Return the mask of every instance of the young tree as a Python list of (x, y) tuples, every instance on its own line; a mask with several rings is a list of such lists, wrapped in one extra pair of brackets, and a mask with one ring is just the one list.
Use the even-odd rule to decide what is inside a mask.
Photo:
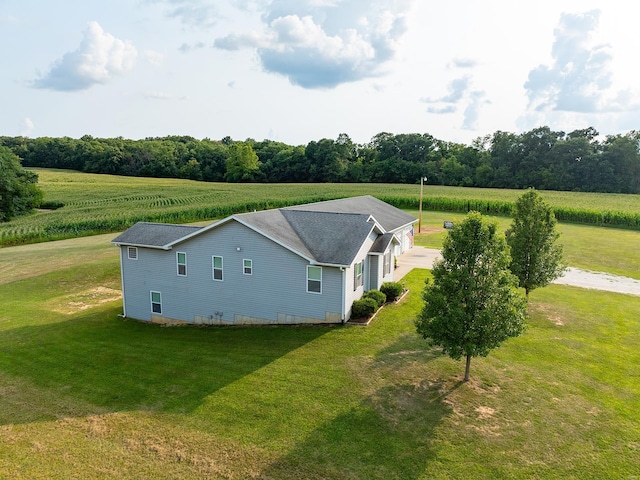
[(559, 277), (564, 272), (565, 268), (562, 264), (562, 246), (556, 243), (559, 236), (555, 229), (556, 220), (552, 210), (534, 189), (530, 189), (517, 200), (513, 215), (513, 221), (507, 236), (507, 242), (510, 248), (511, 259), (510, 270), (519, 278), (519, 286), (525, 288), (527, 300), (530, 291), (536, 288), (544, 286)]
[(445, 240), (442, 252), (443, 260), (436, 263), (432, 271), (433, 283), (428, 282), (422, 294), (424, 306), (416, 321), (417, 332), (432, 344), (442, 347), (442, 352), (457, 360), (466, 355), (465, 381), (469, 380), (471, 357), (485, 356), (508, 338), (518, 336), (524, 331), (526, 315), (526, 301), (517, 288), (517, 279), (508, 269), (510, 258), (504, 237), (497, 232), (497, 223), (486, 222), (478, 212), (470, 212), (462, 223), (456, 225)]
[(15, 155), (8, 148), (0, 146), (0, 221), (7, 221), (14, 217), (28, 212), (35, 207), (39, 206), (42, 200), (42, 192), (37, 186), (37, 174), (23, 169), (20, 163), (20, 159)]

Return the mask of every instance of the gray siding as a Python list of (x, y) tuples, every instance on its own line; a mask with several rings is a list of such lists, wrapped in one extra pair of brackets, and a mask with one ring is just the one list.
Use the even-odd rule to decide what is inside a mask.
[[(235, 221), (231, 221), (177, 245), (170, 251), (138, 248), (138, 260), (128, 260), (126, 247), (122, 247), (123, 285), (127, 317), (148, 321), (152, 320), (150, 297), (151, 290), (162, 294), (162, 318), (193, 323), (272, 323), (339, 322), (342, 317), (343, 294), (342, 289), (342, 273), (339, 268), (322, 267), (322, 294), (307, 293), (306, 260), (272, 241)], [(212, 259), (213, 255), (223, 257), (223, 281), (214, 281), (212, 277)], [(176, 251), (187, 254), (187, 276), (177, 275)], [(243, 259), (253, 260), (253, 275), (244, 275), (243, 270)]]
[(382, 261), (383, 257), (380, 255), (369, 255), (369, 266), (370, 270), (369, 279), (369, 290), (375, 290), (379, 289), (381, 285), (382, 273)]
[[(356, 257), (353, 265), (346, 269), (346, 293), (345, 304), (348, 311), (347, 314), (347, 319), (350, 319), (351, 307), (354, 301), (360, 299), (368, 287), (369, 265), (367, 260), (368, 253), (372, 246), (378, 235), (374, 232), (372, 232), (363, 244)], [(363, 273), (364, 279), (363, 285), (354, 290), (354, 272), (355, 264), (364, 259), (365, 260)]]

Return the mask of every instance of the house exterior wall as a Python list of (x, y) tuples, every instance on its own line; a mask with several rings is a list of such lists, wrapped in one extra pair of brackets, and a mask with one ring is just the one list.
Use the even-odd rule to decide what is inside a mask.
[(395, 247), (394, 255), (397, 256), (403, 253), (407, 250), (413, 247), (414, 226), (412, 224), (396, 231), (394, 231), (400, 242), (400, 244)]
[[(369, 255), (369, 289), (379, 289), (384, 282), (394, 282), (393, 252), (393, 247), (390, 246), (382, 255)], [(390, 262), (391, 266), (389, 273), (385, 275), (384, 268), (384, 255), (389, 252), (391, 252)]]
[[(339, 323), (343, 316), (343, 271), (334, 267), (322, 267), (322, 293), (307, 293), (307, 261), (301, 257), (234, 220), (224, 224), (175, 246), (170, 251), (138, 248), (138, 260), (128, 260), (126, 246), (121, 247), (123, 278), (123, 291), (126, 316), (147, 321), (183, 321), (189, 323), (224, 324), (279, 323)], [(223, 257), (223, 281), (213, 280), (212, 255)], [(152, 315), (151, 292), (160, 292), (162, 311), (160, 315)], [(178, 275), (177, 252), (187, 253), (186, 277)], [(244, 273), (244, 260), (251, 260), (251, 276)], [(352, 278), (346, 275), (347, 291), (353, 290)]]
[(377, 290), (381, 287), (382, 271), (382, 261), (383, 257), (380, 255), (369, 255), (369, 261), (368, 259), (369, 269), (369, 289)]
[[(367, 259), (369, 250), (370, 250), (378, 235), (374, 232), (371, 232), (368, 237), (359, 250), (352, 265), (346, 269), (346, 278), (345, 303), (347, 311), (346, 318), (349, 319), (351, 314), (351, 307), (354, 301), (362, 298), (365, 291), (369, 289), (369, 273), (370, 269), (369, 262)], [(363, 279), (363, 284), (355, 289), (354, 288), (354, 275), (355, 265), (364, 260)]]
[[(384, 258), (382, 255), (380, 258), (380, 271), (381, 279), (380, 284), (387, 282), (395, 282), (394, 271), (394, 264), (393, 247), (390, 247), (391, 254), (389, 262), (390, 262), (390, 266), (389, 273), (385, 275), (383, 265), (384, 267)], [(386, 250), (385, 254), (389, 251), (390, 250)]]

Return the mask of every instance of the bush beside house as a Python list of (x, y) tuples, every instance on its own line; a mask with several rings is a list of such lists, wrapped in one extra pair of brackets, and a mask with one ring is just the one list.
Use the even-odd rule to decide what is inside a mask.
[(363, 298), (369, 298), (373, 299), (376, 303), (378, 308), (383, 305), (386, 301), (386, 295), (380, 291), (378, 290), (370, 290), (366, 292), (365, 292), (363, 296)]
[(379, 307), (377, 303), (373, 298), (368, 297), (364, 297), (360, 299), (353, 302), (352, 309), (352, 317), (357, 319), (367, 317), (374, 314)]
[(401, 284), (397, 282), (386, 282), (381, 285), (380, 290), (386, 297), (386, 301), (390, 302), (395, 300), (403, 294), (403, 288)]

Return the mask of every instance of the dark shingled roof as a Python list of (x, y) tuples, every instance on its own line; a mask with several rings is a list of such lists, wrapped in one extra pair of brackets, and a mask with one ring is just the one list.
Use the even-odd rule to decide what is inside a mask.
[(361, 214), (343, 214), (320, 212), (301, 211), (285, 209), (249, 213), (235, 216), (242, 222), (284, 245), (319, 263), (335, 265), (350, 265), (367, 237), (375, 226), (375, 222), (369, 221), (370, 216)]
[(390, 233), (388, 233), (379, 236), (373, 244), (369, 251), (371, 253), (376, 253), (383, 254), (387, 249), (390, 244), (394, 238), (394, 234)]
[(320, 264), (350, 266), (358, 252), (375, 227), (382, 235), (375, 242), (370, 251), (374, 253), (383, 253), (393, 239), (393, 231), (416, 221), (413, 217), (390, 205), (371, 196), (362, 196), (257, 212), (236, 215), (206, 227), (199, 227), (139, 222), (114, 239), (111, 243), (154, 248), (170, 248), (175, 244), (216, 227), (228, 221), (237, 221), (307, 258)]
[(327, 212), (340, 213), (356, 213), (372, 215), (375, 219), (387, 232), (392, 231), (404, 226), (415, 222), (416, 218), (381, 200), (369, 195), (363, 196), (332, 200), (302, 205), (284, 208), (283, 210), (293, 209), (298, 210)]
[(162, 248), (179, 240), (184, 237), (197, 231), (204, 227), (197, 227), (180, 225), (140, 222), (138, 222), (113, 240), (112, 243), (126, 245), (144, 246), (155, 248)]

